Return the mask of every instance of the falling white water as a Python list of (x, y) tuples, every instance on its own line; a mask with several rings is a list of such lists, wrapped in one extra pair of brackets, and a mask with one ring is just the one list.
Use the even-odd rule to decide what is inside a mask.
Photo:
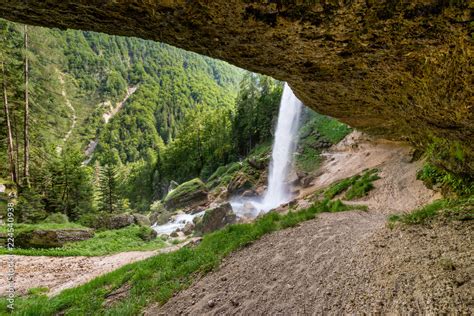
[(239, 215), (243, 213), (248, 214), (249, 207), (244, 206), (249, 203), (256, 209), (253, 212), (255, 216), (261, 211), (266, 212), (290, 201), (292, 197), (289, 184), (287, 179), (292, 167), (292, 158), (296, 148), (298, 131), (301, 111), (303, 106), (302, 102), (296, 97), (289, 86), (285, 83), (281, 100), (272, 153), (272, 157), (268, 182), (268, 188), (263, 198), (259, 199), (234, 199), (231, 203), (235, 212)]
[[(268, 183), (268, 188), (263, 197), (247, 198), (235, 198), (230, 201), (235, 215), (252, 218), (263, 212), (267, 212), (281, 205), (290, 201), (292, 197), (288, 177), (292, 167), (292, 158), (296, 148), (297, 142), (297, 136), (302, 108), (302, 104), (293, 93), (290, 87), (285, 83), (281, 100), (271, 159)], [(182, 229), (186, 223), (193, 221), (194, 217), (203, 216), (204, 211), (193, 215), (187, 214), (178, 214), (166, 224), (162, 225), (153, 224), (152, 228), (160, 234), (169, 234), (177, 229)]]

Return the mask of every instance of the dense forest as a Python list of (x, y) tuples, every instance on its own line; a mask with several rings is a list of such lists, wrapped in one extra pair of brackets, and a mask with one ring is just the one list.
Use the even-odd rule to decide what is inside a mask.
[[(21, 222), (38, 222), (53, 213), (66, 214), (70, 220), (76, 221), (93, 213), (114, 212), (148, 211), (151, 203), (165, 195), (171, 182), (181, 183), (196, 177), (206, 180), (219, 167), (244, 158), (255, 146), (270, 141), (283, 84), (265, 76), (249, 73), (225, 63), (159, 43), (133, 38), (125, 38), (83, 31), (48, 29), (22, 26), (5, 21), (0, 21), (3, 96), (5, 100), (1, 118), (1, 154), (2, 168), (0, 172), (2, 181), (18, 192), (18, 206)], [(110, 116), (111, 109), (120, 104), (120, 110)]]

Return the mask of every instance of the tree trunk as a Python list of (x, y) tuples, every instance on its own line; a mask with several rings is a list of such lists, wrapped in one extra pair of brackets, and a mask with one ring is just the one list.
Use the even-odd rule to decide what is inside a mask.
[(1, 64), (2, 68), (3, 80), (3, 89), (4, 109), (6, 120), (7, 127), (8, 147), (8, 156), (10, 168), (10, 173), (11, 179), (18, 187), (17, 169), (14, 157), (13, 136), (11, 127), (9, 109), (8, 105), (7, 86), (7, 80), (3, 61)]
[(24, 46), (25, 50), (24, 65), (25, 92), (24, 99), (25, 102), (24, 119), (24, 175), (23, 173), (24, 179), (24, 183), (28, 188), (30, 187), (29, 162), (29, 103), (29, 99), (28, 82), (29, 78), (28, 55), (28, 36), (27, 27), (25, 24), (24, 29)]

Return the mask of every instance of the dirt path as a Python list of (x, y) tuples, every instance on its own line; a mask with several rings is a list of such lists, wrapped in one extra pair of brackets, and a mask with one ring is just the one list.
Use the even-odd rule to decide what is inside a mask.
[[(15, 279), (15, 288), (18, 294), (22, 295), (27, 293), (28, 289), (38, 287), (46, 287), (50, 290), (46, 295), (53, 296), (65, 289), (75, 287), (85, 283), (99, 276), (117, 269), (127, 264), (142, 260), (158, 254), (177, 250), (192, 241), (192, 239), (181, 244), (164, 248), (157, 251), (137, 251), (118, 253), (113, 255), (93, 257), (76, 256), (72, 257), (25, 256), (14, 255), (16, 276)], [(3, 254), (0, 258), (0, 275), (5, 276), (7, 267), (7, 256)], [(0, 297), (6, 293), (6, 282), (0, 282)]]
[[(362, 134), (353, 133), (340, 145), (327, 154), (327, 160), (323, 167), (324, 173), (306, 193), (310, 193), (335, 181), (358, 173), (366, 168), (379, 167), (382, 179), (375, 182), (375, 189), (361, 202), (369, 206), (369, 212), (322, 213), (317, 219), (302, 223), (299, 227), (273, 233), (228, 257), (217, 271), (211, 273), (174, 297), (163, 306), (149, 306), (144, 315), (234, 315), (292, 315), (307, 314), (330, 315), (371, 313), (380, 314), (392, 314), (456, 312), (473, 312), (472, 297), (472, 281), (469, 276), (473, 271), (472, 224), (446, 225), (435, 231), (425, 228), (403, 231), (386, 229), (386, 218), (389, 213), (411, 210), (436, 198), (436, 194), (423, 186), (414, 176), (421, 163), (410, 163), (410, 148), (396, 143), (367, 141)], [(439, 256), (446, 256), (455, 262), (457, 271), (445, 271), (438, 262)]]

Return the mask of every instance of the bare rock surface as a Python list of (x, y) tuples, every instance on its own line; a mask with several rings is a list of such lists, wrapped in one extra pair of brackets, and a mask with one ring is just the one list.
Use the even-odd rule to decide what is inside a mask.
[[(420, 147), (433, 135), (465, 146), (465, 154), (472, 158), (474, 148), (472, 143), (474, 112), (469, 108), (472, 104), (472, 24), (472, 1), (451, 1), (429, 0), (395, 1), (391, 0), (369, 1), (360, 0), (348, 1), (252, 1), (246, 0), (184, 1), (173, 0), (161, 1), (79, 1), (65, 0), (33, 1), (10, 0), (0, 3), (0, 16), (13, 21), (42, 26), (88, 30), (155, 40), (223, 60), (249, 70), (269, 75), (288, 83), (303, 103), (319, 112), (337, 118), (354, 127), (393, 139), (408, 139)], [(464, 171), (473, 175), (473, 165), (463, 166)]]

